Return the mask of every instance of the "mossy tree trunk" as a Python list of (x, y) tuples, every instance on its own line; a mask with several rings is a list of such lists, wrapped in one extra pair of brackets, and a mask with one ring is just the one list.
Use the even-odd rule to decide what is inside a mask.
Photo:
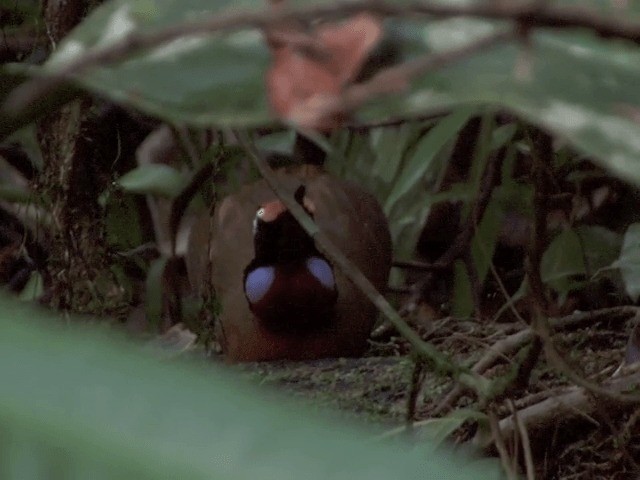
[[(49, 257), (47, 265), (47, 300), (51, 307), (85, 313), (108, 313), (119, 306), (124, 295), (110, 272), (105, 235), (104, 212), (98, 201), (100, 193), (105, 191), (111, 182), (110, 166), (114, 163), (113, 148), (104, 148), (104, 126), (99, 120), (93, 100), (87, 97), (75, 100), (38, 122), (38, 137), (44, 160), (44, 167), (36, 187), (52, 215), (50, 240), (48, 245)], [(92, 5), (88, 0), (43, 0), (42, 9), (51, 49), (55, 49), (60, 40), (76, 25), (80, 22)]]

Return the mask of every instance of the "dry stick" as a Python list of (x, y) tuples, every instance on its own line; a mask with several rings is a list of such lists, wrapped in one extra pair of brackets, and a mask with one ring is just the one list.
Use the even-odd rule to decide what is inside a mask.
[(616, 446), (619, 453), (623, 458), (623, 462), (636, 466), (633, 458), (623, 443), (621, 435), (622, 433), (613, 420), (612, 415), (619, 412), (616, 410), (609, 410), (604, 405), (598, 404), (596, 409), (596, 413), (603, 427), (606, 426), (610, 431), (611, 442)]
[(513, 470), (509, 461), (509, 455), (504, 440), (504, 436), (501, 430), (495, 413), (491, 411), (488, 414), (489, 421), (492, 433), (492, 439), (498, 452), (503, 469), (508, 479), (516, 479), (518, 478), (517, 474)]
[[(581, 417), (597, 425), (591, 415), (597, 410), (594, 399), (588, 390), (581, 387), (574, 386), (568, 388), (561, 394), (546, 399), (538, 403), (520, 410), (517, 412), (520, 422), (527, 427), (529, 431), (534, 431), (534, 437), (539, 437), (541, 433), (549, 429), (557, 428), (559, 420), (571, 421)], [(640, 371), (635, 367), (635, 372), (625, 376), (617, 378), (606, 383), (607, 388), (619, 395), (624, 395), (624, 392), (640, 386)], [(511, 435), (517, 428), (514, 417), (510, 415), (499, 422), (500, 430), (505, 437)], [(603, 402), (602, 408), (620, 409), (620, 403), (607, 398), (595, 400)], [(622, 406), (626, 409), (634, 408), (632, 403)]]
[[(636, 315), (640, 315), (640, 308), (632, 306), (625, 306), (621, 307), (615, 307), (569, 315), (565, 317), (550, 319), (550, 324), (555, 332), (585, 324), (591, 324), (601, 320), (611, 320), (616, 317), (623, 320)], [(483, 357), (475, 363), (471, 370), (480, 376), (500, 358), (503, 358), (519, 349), (534, 337), (534, 332), (530, 327), (498, 341), (490, 347)], [(456, 402), (465, 392), (464, 388), (456, 386), (435, 408), (431, 415), (437, 415)]]
[(274, 192), (302, 227), (314, 240), (320, 251), (352, 282), (356, 285), (412, 346), (418, 354), (435, 367), (436, 371), (450, 373), (461, 382), (474, 390), (478, 391), (480, 383), (479, 377), (468, 370), (457, 365), (428, 342), (423, 341), (417, 333), (407, 324), (350, 259), (348, 259), (318, 227), (305, 211), (294, 199), (290, 192), (286, 192), (281, 185), (275, 173), (260, 155), (252, 146), (246, 134), (237, 131), (238, 140), (247, 152), (263, 177)]
[(414, 365), (409, 392), (407, 396), (407, 410), (405, 422), (406, 430), (409, 434), (411, 432), (415, 418), (418, 397), (424, 380), (424, 362), (419, 358), (414, 358)]
[(577, 7), (565, 7), (543, 6), (537, 1), (523, 3), (515, 2), (491, 2), (468, 5), (455, 5), (425, 1), (399, 5), (394, 2), (377, 0), (356, 0), (296, 8), (270, 9), (250, 12), (244, 11), (220, 13), (201, 20), (184, 22), (155, 31), (142, 33), (134, 32), (104, 47), (94, 49), (75, 58), (58, 71), (26, 82), (9, 95), (2, 108), (6, 113), (18, 113), (30, 105), (36, 104), (45, 95), (65, 81), (72, 80), (73, 76), (89, 68), (116, 62), (144, 49), (157, 47), (187, 35), (200, 35), (249, 28), (265, 28), (271, 25), (288, 20), (306, 20), (319, 17), (335, 18), (363, 11), (367, 11), (387, 16), (409, 16), (420, 14), (438, 17), (470, 16), (494, 19), (513, 20), (529, 27), (548, 27), (561, 28), (580, 27), (590, 29), (600, 36), (625, 39), (640, 43), (640, 23), (618, 16), (602, 16), (598, 11)]
[(551, 338), (549, 322), (544, 316), (540, 315), (534, 319), (533, 328), (542, 341), (545, 354), (548, 362), (573, 382), (582, 387), (597, 397), (601, 397), (621, 403), (640, 403), (640, 394), (619, 394), (601, 386), (584, 378), (574, 370), (556, 348)]
[(626, 446), (623, 450), (628, 463), (632, 466), (631, 467), (637, 471), (640, 471), (640, 464), (637, 463), (635, 459), (632, 458), (628, 451), (630, 441), (633, 435), (632, 430), (634, 426), (640, 419), (640, 409), (636, 409), (636, 411), (631, 414), (628, 419), (624, 424), (621, 431), (618, 434), (619, 444)]
[(535, 480), (535, 471), (528, 432), (526, 426), (521, 422), (514, 404), (511, 400), (508, 400), (508, 405), (512, 413), (513, 418), (521, 439), (527, 477), (528, 480)]
[(531, 148), (533, 161), (532, 172), (534, 183), (534, 196), (533, 200), (534, 220), (530, 243), (527, 254), (526, 271), (530, 293), (533, 298), (533, 309), (531, 319), (548, 311), (548, 300), (544, 283), (541, 277), (541, 265), (542, 257), (546, 249), (548, 241), (547, 225), (548, 207), (547, 198), (550, 193), (547, 184), (548, 176), (546, 169), (552, 165), (553, 155), (552, 136), (539, 131), (535, 139), (527, 134)]

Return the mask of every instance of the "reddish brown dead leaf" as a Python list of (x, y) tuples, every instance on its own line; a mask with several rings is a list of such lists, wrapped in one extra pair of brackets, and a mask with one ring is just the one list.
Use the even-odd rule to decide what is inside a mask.
[(324, 25), (318, 28), (317, 35), (321, 45), (330, 51), (331, 59), (326, 65), (343, 84), (354, 81), (369, 55), (380, 39), (382, 32), (381, 23), (378, 19), (367, 13), (362, 13), (355, 16), (345, 23), (337, 25)]
[(368, 13), (361, 13), (339, 24), (325, 24), (308, 33), (302, 25), (291, 23), (275, 27), (266, 32), (266, 39), (273, 56), (273, 63), (266, 76), (267, 93), (272, 109), (282, 119), (295, 123), (304, 128), (327, 131), (340, 125), (349, 113), (340, 107), (340, 94), (354, 81), (371, 51), (379, 40), (382, 34), (381, 21)]

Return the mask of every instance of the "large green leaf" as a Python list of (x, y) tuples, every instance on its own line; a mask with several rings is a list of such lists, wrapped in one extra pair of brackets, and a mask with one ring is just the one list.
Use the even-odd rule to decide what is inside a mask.
[[(554, 33), (542, 29), (531, 34), (531, 47), (525, 53), (519, 44), (504, 45), (416, 79), (406, 94), (376, 101), (359, 113), (361, 118), (377, 120), (463, 104), (488, 105), (509, 110), (547, 129), (599, 160), (601, 164), (626, 179), (639, 182), (640, 126), (636, 120), (640, 107), (640, 51), (626, 42), (599, 39), (587, 32)], [(108, 97), (173, 121), (200, 125), (219, 124), (249, 125), (269, 119), (263, 79), (269, 56), (262, 37), (257, 30), (246, 29), (227, 33), (186, 37), (138, 54), (127, 60), (80, 72), (77, 77), (82, 86)], [(79, 54), (111, 43), (131, 32), (151, 32), (184, 21), (241, 8), (265, 8), (257, 2), (221, 0), (113, 0), (96, 9), (61, 45), (44, 68), (52, 72)], [(503, 24), (480, 20), (457, 18), (443, 21), (420, 22), (406, 19), (394, 19), (394, 34), (407, 58), (474, 42)], [(586, 3), (599, 11), (637, 17), (637, 6), (630, 9), (613, 8), (612, 2), (594, 0)], [(296, 4), (323, 3), (299, 0)]]
[(576, 232), (579, 236), (584, 249), (587, 271), (588, 275), (595, 275), (599, 271), (606, 268), (619, 257), (623, 240), (621, 235), (613, 231), (598, 225), (584, 225), (576, 228)]
[(119, 178), (117, 182), (120, 187), (125, 191), (142, 194), (150, 194), (172, 198), (177, 196), (188, 183), (188, 175), (166, 164), (158, 163), (156, 164), (147, 164), (138, 166)]
[(572, 277), (584, 275), (587, 273), (583, 246), (580, 238), (574, 230), (570, 229), (564, 229), (553, 239), (542, 257), (540, 268), (540, 274), (543, 281), (560, 293), (565, 294), (579, 285), (572, 281)]
[[(83, 86), (107, 96), (116, 101), (131, 105), (172, 121), (203, 125), (214, 123), (246, 124), (264, 121), (268, 118), (263, 78), (268, 59), (268, 52), (260, 33), (255, 30), (245, 30), (223, 35), (194, 35), (183, 37), (153, 49), (144, 51), (125, 60), (102, 67), (90, 69), (79, 74), (77, 78)], [(185, 21), (202, 19), (208, 15), (253, 4), (254, 8), (263, 6), (250, 2), (235, 2), (228, 0), (133, 0), (114, 0), (98, 8), (64, 40), (45, 65), (45, 71), (56, 71), (80, 55), (115, 43), (133, 32), (143, 34)]]
[[(599, 160), (616, 173), (640, 183), (640, 169), (636, 166), (640, 153), (640, 126), (634, 119), (640, 109), (640, 91), (637, 87), (640, 74), (640, 52), (626, 44), (598, 39), (587, 34), (535, 32), (531, 37), (531, 47), (524, 58), (519, 45), (501, 46), (454, 65), (429, 74), (414, 82), (409, 92), (401, 96), (378, 101), (362, 111), (362, 117), (375, 120), (467, 103), (487, 104), (508, 109), (554, 132)], [(190, 36), (139, 54), (128, 60), (79, 73), (78, 80), (86, 87), (109, 97), (174, 121), (196, 124), (251, 124), (269, 119), (262, 82), (269, 55), (262, 37), (257, 30), (241, 30), (224, 35)], [(179, 22), (246, 6), (263, 7), (252, 2), (233, 2), (229, 0), (114, 0), (99, 8), (64, 41), (45, 67), (52, 72), (79, 53), (107, 45), (131, 32), (150, 32)], [(394, 33), (407, 57), (474, 42), (498, 26), (495, 22), (459, 18), (428, 23), (397, 19)], [(588, 2), (604, 10), (608, 2)], [(519, 59), (524, 68), (515, 69)]]
[[(406, 115), (468, 103), (489, 105), (509, 110), (540, 126), (550, 130), (584, 152), (595, 157), (605, 167), (624, 178), (640, 183), (640, 125), (636, 119), (640, 110), (640, 91), (637, 87), (640, 76), (640, 50), (625, 43), (598, 39), (586, 33), (551, 33), (541, 31), (531, 35), (531, 48), (525, 53), (521, 46), (513, 44), (500, 46), (461, 62), (426, 75), (413, 83), (411, 90), (402, 96), (375, 103), (361, 111), (363, 118), (377, 120), (382, 116)], [(449, 49), (458, 44), (471, 44), (496, 26), (490, 22), (465, 19), (454, 19), (427, 24), (406, 22), (398, 26), (404, 46), (415, 55)]]
[(403, 446), (366, 441), (362, 433), (307, 414), (302, 406), (265, 393), (261, 394), (210, 364), (205, 368), (178, 362), (170, 363), (142, 353), (131, 342), (117, 341), (88, 328), (71, 328), (38, 322), (35, 318), (49, 315), (2, 297), (0, 312), (0, 382), (3, 386), (0, 402), (0, 477), (7, 480), (105, 478), (170, 479), (284, 479), (288, 478), (369, 480), (443, 478), (498, 478), (495, 468), (479, 472), (477, 466), (469, 467), (467, 460), (440, 452), (424, 456), (422, 451)]
[(443, 119), (427, 133), (422, 138), (406, 162), (394, 184), (393, 189), (384, 203), (385, 211), (388, 215), (396, 205), (399, 199), (412, 191), (415, 193), (416, 187), (420, 185), (426, 173), (432, 165), (434, 159), (446, 145), (453, 141), (460, 130), (476, 112), (473, 108), (459, 108)]

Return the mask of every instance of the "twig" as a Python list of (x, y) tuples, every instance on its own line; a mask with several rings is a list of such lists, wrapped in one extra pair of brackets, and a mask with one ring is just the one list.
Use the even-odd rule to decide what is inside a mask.
[[(517, 414), (523, 425), (527, 427), (529, 433), (534, 432), (534, 437), (539, 438), (544, 431), (557, 428), (559, 421), (566, 422), (574, 421), (578, 418), (583, 418), (593, 423), (595, 422), (591, 416), (597, 410), (592, 397), (587, 389), (576, 386), (565, 388), (564, 393), (546, 399), (538, 403), (518, 411)], [(604, 385), (616, 395), (624, 395), (622, 393), (640, 385), (640, 372), (636, 372), (610, 381)], [(500, 430), (504, 436), (512, 435), (516, 428), (514, 416), (510, 415), (499, 422)], [(604, 408), (629, 409), (635, 408), (633, 403), (622, 404), (609, 398), (603, 398), (599, 400)]]
[(545, 251), (548, 242), (547, 227), (547, 216), (548, 212), (547, 197), (550, 193), (547, 184), (546, 168), (552, 164), (553, 149), (551, 136), (543, 132), (538, 132), (535, 140), (527, 135), (531, 146), (533, 163), (532, 171), (534, 183), (534, 222), (528, 252), (526, 271), (530, 292), (532, 296), (532, 318), (541, 312), (548, 313), (548, 301), (546, 295), (546, 288), (540, 274), (542, 257)]
[(406, 430), (410, 433), (415, 419), (416, 409), (418, 396), (424, 380), (424, 362), (419, 358), (414, 358), (414, 367), (412, 373), (410, 388), (407, 397)]
[(420, 114), (410, 115), (409, 114), (396, 117), (392, 117), (381, 120), (367, 122), (355, 120), (346, 123), (345, 128), (354, 133), (365, 133), (373, 129), (385, 127), (390, 127), (402, 125), (411, 122), (426, 122), (439, 120), (450, 113), (450, 109), (442, 107), (435, 107), (431, 109), (427, 109)]
[(521, 422), (514, 404), (511, 400), (508, 400), (508, 405), (512, 413), (513, 418), (521, 440), (525, 462), (525, 467), (528, 480), (535, 480), (535, 470), (529, 437), (526, 426)]
[(394, 260), (392, 266), (394, 267), (413, 270), (436, 271), (443, 271), (448, 269), (450, 267), (444, 265), (440, 263), (430, 263), (412, 260), (408, 261), (402, 260)]
[(495, 413), (491, 411), (488, 414), (489, 421), (492, 433), (492, 439), (498, 452), (503, 469), (508, 479), (517, 479), (517, 475), (512, 468), (509, 459), (509, 455), (504, 440), (504, 436), (501, 430)]
[(209, 161), (203, 163), (204, 152), (210, 139), (208, 138), (201, 138), (193, 139), (189, 130), (183, 127), (170, 126), (176, 144), (183, 154), (193, 172), (192, 176), (189, 182), (176, 198), (172, 200), (169, 221), (169, 226), (172, 255), (176, 255), (176, 247), (181, 224), (186, 211), (194, 197), (205, 183), (209, 181), (217, 173), (219, 161), (219, 155)]

